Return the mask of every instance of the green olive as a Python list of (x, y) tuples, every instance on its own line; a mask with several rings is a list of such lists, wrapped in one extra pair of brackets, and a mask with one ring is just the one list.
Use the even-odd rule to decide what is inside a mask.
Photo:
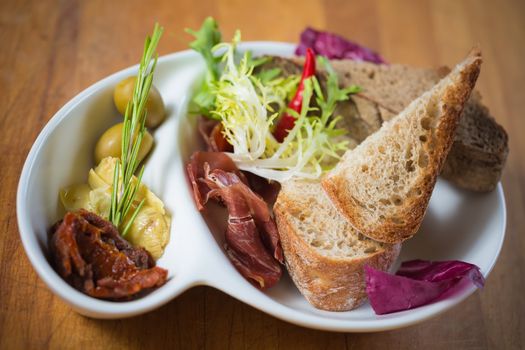
[[(96, 145), (95, 150), (95, 158), (96, 164), (99, 164), (101, 160), (107, 157), (121, 157), (121, 149), (122, 133), (123, 123), (120, 123), (113, 126), (103, 133)], [(137, 156), (139, 164), (144, 159), (151, 149), (153, 145), (153, 136), (146, 130)]]
[[(154, 128), (161, 124), (166, 115), (163, 100), (158, 90), (152, 85), (147, 99), (145, 107), (147, 111), (146, 121), (145, 123), (148, 128)], [(114, 96), (114, 102), (118, 111), (124, 116), (126, 109), (128, 103), (132, 98), (136, 77), (132, 76), (119, 82), (115, 88), (113, 98)]]

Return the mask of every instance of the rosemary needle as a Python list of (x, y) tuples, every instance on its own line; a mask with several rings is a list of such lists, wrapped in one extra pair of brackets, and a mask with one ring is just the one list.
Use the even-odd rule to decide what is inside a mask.
[[(127, 105), (124, 118), (124, 124), (122, 132), (121, 157), (116, 162), (113, 178), (113, 187), (110, 210), (109, 219), (120, 231), (123, 236), (126, 234), (144, 203), (144, 198), (133, 210), (133, 204), (140, 185), (144, 169), (143, 165), (137, 178), (133, 176), (139, 164), (137, 156), (146, 130), (145, 123), (147, 111), (145, 107), (152, 83), (154, 70), (155, 70), (158, 56), (156, 52), (156, 48), (164, 29), (156, 23), (151, 37), (146, 37), (143, 54), (140, 63), (131, 101)], [(130, 218), (124, 227), (124, 221), (131, 209), (132, 210)]]

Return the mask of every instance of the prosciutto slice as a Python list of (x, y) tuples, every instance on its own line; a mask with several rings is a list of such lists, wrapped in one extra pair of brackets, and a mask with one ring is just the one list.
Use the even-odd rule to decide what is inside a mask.
[(266, 203), (263, 199), (256, 194), (233, 172), (227, 172), (221, 169), (210, 170), (210, 168), (206, 163), (205, 168), (205, 176), (203, 180), (211, 189), (207, 194), (206, 200), (218, 197), (224, 202), (229, 212), (228, 223), (225, 235), (225, 249), (230, 259), (239, 272), (246, 278), (257, 284), (261, 288), (268, 288), (276, 284), (280, 279), (282, 272), (280, 263), (283, 263), (283, 254), (276, 226)]
[(221, 169), (216, 169), (210, 172), (210, 168), (206, 167), (206, 175), (203, 181), (209, 186), (211, 190), (208, 194), (207, 198), (220, 197), (227, 207), (229, 214), (229, 223), (235, 223), (253, 220), (260, 233), (260, 238), (265, 245), (270, 249), (273, 256), (278, 262), (283, 263), (283, 254), (276, 225), (264, 200), (256, 194), (243, 182), (239, 178), (235, 173), (227, 172)]
[(244, 173), (239, 170), (229, 156), (222, 152), (233, 152), (233, 147), (223, 138), (222, 123), (201, 117), (198, 121), (198, 129), (200, 134), (207, 146), (208, 152), (195, 152), (191, 157), (187, 167), (188, 176), (192, 186), (193, 194), (197, 207), (201, 212), (206, 204), (211, 198), (227, 206), (229, 214), (227, 228), (225, 234), (225, 249), (229, 258), (240, 273), (250, 281), (261, 288), (267, 288), (276, 284), (279, 280), (282, 273), (280, 264), (284, 263), (283, 254), (276, 225), (267, 204), (273, 204), (280, 189), (280, 185), (249, 173)]
[(204, 152), (198, 151), (193, 153), (187, 166), (187, 173), (192, 186), (193, 194), (198, 210), (201, 211), (204, 209), (204, 200), (210, 189), (206, 184), (207, 183), (197, 180), (205, 177), (204, 165), (207, 163), (210, 170), (219, 169), (229, 172), (235, 173), (244, 183), (248, 183), (245, 177), (236, 166), (230, 157), (223, 153), (217, 152)]
[(272, 207), (276, 200), (281, 187), (280, 183), (276, 181), (272, 181), (249, 172), (243, 172), (244, 176), (247, 178), (250, 188), (256, 193), (261, 196), (268, 205)]

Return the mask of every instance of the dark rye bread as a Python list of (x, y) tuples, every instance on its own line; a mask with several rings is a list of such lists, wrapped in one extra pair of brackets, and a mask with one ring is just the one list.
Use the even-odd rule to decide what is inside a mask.
[[(399, 64), (383, 65), (347, 60), (335, 60), (330, 63), (338, 73), (341, 86), (347, 86), (353, 84), (359, 85), (363, 90), (361, 94), (344, 103), (339, 104), (336, 112), (344, 117), (340, 126), (348, 129), (353, 145), (358, 144), (371, 134), (379, 129), (383, 122), (389, 120), (407, 106), (415, 99), (430, 88), (449, 72), (448, 68), (430, 69), (417, 68)], [(493, 190), (499, 181), (508, 153), (508, 137), (504, 129), (496, 122), (482, 102), (479, 93), (475, 92), (466, 105), (456, 132), (453, 145), (441, 173), (443, 177), (462, 188), (482, 192)], [(301, 72), (302, 58), (287, 59), (275, 57), (263, 67), (280, 67), (285, 74), (297, 74)], [(325, 74), (320, 70), (319, 77), (322, 83)]]
[(322, 180), (322, 185), (332, 201), (355, 228), (371, 239), (388, 243), (399, 243), (411, 237), (417, 232), (426, 211), (435, 183), (454, 140), (455, 131), (465, 104), (467, 102), (478, 77), (482, 60), (480, 50), (474, 50), (447, 75), (429, 90), (414, 100), (395, 117), (383, 124), (380, 129), (367, 138), (355, 149), (347, 151), (335, 168), (327, 173)]
[(466, 106), (461, 120), (456, 131), (454, 142), (441, 173), (443, 177), (463, 188), (480, 192), (490, 191), (495, 188), (501, 177), (508, 153), (508, 137), (506, 131), (490, 116), (488, 109), (480, 103), (481, 97), (476, 92), (471, 98)]
[(323, 190), (318, 180), (292, 180), (284, 182), (274, 207), (275, 214), (288, 272), (298, 289), (315, 308), (331, 311), (346, 311), (358, 307), (366, 300), (364, 264), (383, 271), (388, 271), (397, 259), (402, 245), (381, 243), (371, 240), (355, 230), (336, 208)]

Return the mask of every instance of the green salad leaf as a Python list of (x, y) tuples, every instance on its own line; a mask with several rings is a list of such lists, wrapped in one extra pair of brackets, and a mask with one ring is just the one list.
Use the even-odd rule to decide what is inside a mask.
[(213, 92), (213, 87), (220, 75), (220, 69), (221, 55), (214, 55), (213, 48), (221, 42), (221, 33), (216, 22), (212, 17), (208, 17), (204, 21), (200, 29), (196, 31), (186, 28), (186, 32), (194, 36), (195, 40), (190, 43), (190, 47), (201, 55), (204, 59), (207, 68), (207, 72), (204, 80), (199, 90), (194, 96), (192, 101), (197, 109), (196, 112), (208, 117), (213, 118), (211, 111), (214, 107), (215, 99)]
[[(233, 152), (228, 154), (239, 168), (269, 179), (281, 182), (295, 177), (314, 179), (333, 166), (348, 147), (348, 142), (338, 138), (346, 132), (336, 126), (341, 117), (334, 115), (337, 103), (348, 99), (351, 94), (359, 92), (359, 87), (355, 86), (340, 88), (337, 76), (326, 59), (318, 58), (319, 62), (327, 72), (328, 76), (324, 88), (314, 76), (304, 81), (303, 99), (301, 114), (286, 107), (287, 103), (296, 91), (300, 79), (296, 75), (282, 77), (280, 68), (261, 70), (254, 74), (254, 69), (271, 58), (253, 58), (250, 50), (238, 55), (237, 46), (241, 39), (240, 31), (236, 32), (231, 43), (219, 43), (211, 46), (209, 33), (211, 29), (204, 30), (205, 26), (211, 27), (210, 23), (214, 23), (213, 30), (218, 30), (215, 21), (211, 22), (208, 18), (199, 32), (194, 32), (198, 39), (192, 43), (192, 48), (201, 53), (207, 63), (208, 71), (206, 80), (200, 91), (194, 96), (194, 102), (202, 107), (201, 113), (222, 123), (224, 137), (233, 147)], [(295, 125), (282, 142), (278, 142), (272, 134), (272, 128), (277, 117), (284, 111), (296, 118)], [(221, 38), (216, 34), (213, 38)]]
[(212, 49), (221, 42), (221, 34), (216, 21), (211, 17), (207, 17), (204, 21), (200, 29), (196, 31), (190, 29), (186, 29), (186, 32), (194, 36), (195, 40), (189, 44), (192, 49), (200, 53), (203, 57), (207, 66), (208, 72), (213, 80), (217, 80), (220, 72), (219, 65), (221, 58), (213, 55)]
[(351, 94), (359, 93), (362, 89), (358, 86), (354, 85), (340, 89), (339, 84), (338, 77), (332, 66), (327, 58), (323, 56), (317, 56), (316, 61), (325, 69), (328, 74), (326, 85), (326, 98), (324, 97), (323, 92), (317, 80), (315, 80), (314, 88), (316, 95), (316, 101), (322, 112), (324, 120), (333, 115), (338, 102), (342, 102), (347, 100)]

